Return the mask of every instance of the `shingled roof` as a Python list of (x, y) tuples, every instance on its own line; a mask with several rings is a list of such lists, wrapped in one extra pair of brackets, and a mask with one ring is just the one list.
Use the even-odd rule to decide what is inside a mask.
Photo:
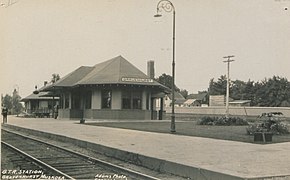
[(72, 87), (84, 85), (90, 85), (111, 84), (130, 84), (143, 85), (158, 86), (164, 89), (168, 89), (166, 87), (152, 79), (151, 79), (145, 74), (121, 56), (119, 56), (104, 62), (97, 64), (93, 67), (83, 66), (79, 68), (62, 78), (52, 85), (52, 87)]
[[(26, 97), (21, 99), (20, 101), (22, 102), (26, 102), (32, 100), (52, 100), (53, 98), (52, 96), (48, 95), (50, 93), (48, 92), (39, 92), (39, 94), (30, 94), (30, 95)], [(58, 97), (54, 97), (56, 99), (58, 99)]]
[(70, 73), (64, 77), (57, 81), (53, 84), (51, 85), (56, 87), (58, 86), (61, 87), (70, 87), (78, 84), (76, 83), (81, 80), (89, 73), (93, 70), (93, 67), (82, 66), (80, 67), (74, 71)]
[(207, 93), (201, 93), (197, 94), (191, 94), (187, 96), (187, 99), (195, 99), (201, 101), (207, 96)]

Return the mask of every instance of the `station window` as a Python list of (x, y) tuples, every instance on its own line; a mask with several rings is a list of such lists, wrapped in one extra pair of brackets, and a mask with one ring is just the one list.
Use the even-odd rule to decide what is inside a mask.
[(102, 94), (102, 108), (104, 109), (111, 108), (112, 93), (112, 91), (110, 90), (103, 90), (101, 96)]
[(149, 105), (150, 101), (149, 97), (150, 99), (150, 94), (148, 92), (146, 95), (146, 110), (149, 110)]
[(85, 109), (91, 109), (92, 99), (92, 92), (91, 91), (87, 91), (85, 94)]
[(131, 109), (131, 93), (129, 92), (123, 92), (122, 95), (122, 108), (125, 109)]
[(65, 96), (64, 108), (66, 109), (69, 108), (69, 93), (66, 93)]
[(80, 109), (80, 93), (79, 92), (75, 92), (73, 93), (72, 94), (72, 99), (71, 97), (72, 101), (72, 109)]
[(59, 103), (60, 101), (59, 108), (62, 109), (63, 109), (64, 105), (63, 107), (64, 103), (63, 100), (64, 102), (64, 97), (62, 93), (60, 96), (60, 98)]
[(133, 109), (141, 109), (142, 105), (141, 102), (142, 94), (139, 92), (134, 92), (133, 94), (132, 92), (132, 97)]
[(122, 109), (141, 109), (142, 107), (142, 100), (141, 102), (142, 97), (142, 93), (140, 92), (131, 92), (125, 91), (123, 92), (122, 93)]

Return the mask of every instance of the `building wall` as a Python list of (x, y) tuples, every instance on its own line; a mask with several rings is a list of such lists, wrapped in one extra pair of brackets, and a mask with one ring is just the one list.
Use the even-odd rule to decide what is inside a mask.
[(48, 108), (48, 101), (46, 100), (40, 100), (39, 102), (39, 106), (40, 110), (42, 108)]
[(94, 90), (92, 93), (92, 109), (101, 109), (101, 91), (99, 90)]
[[(135, 87), (134, 91), (141, 91), (142, 96), (141, 99), (141, 109), (122, 109), (122, 92), (127, 91), (131, 91), (131, 88), (126, 89), (112, 89), (111, 109), (102, 109), (102, 89), (93, 89), (92, 94), (91, 109), (84, 109), (83, 103), (84, 103), (83, 97), (79, 100), (81, 104), (79, 109), (73, 109), (69, 108), (63, 109), (59, 109), (59, 118), (66, 118), (73, 119), (77, 118), (94, 119), (152, 119), (150, 118), (156, 119), (157, 115), (155, 103), (155, 99), (151, 99), (151, 89), (140, 89), (142, 88), (136, 89)], [(72, 101), (70, 98), (70, 105)]]
[(209, 106), (224, 106), (225, 104), (225, 96), (223, 95), (210, 95), (209, 100)]
[(112, 92), (112, 109), (121, 109), (121, 90), (117, 89), (113, 89)]
[[(142, 110), (146, 110), (146, 103), (147, 95), (147, 91), (143, 90), (142, 95)], [(150, 102), (151, 101), (147, 102), (150, 103)], [(148, 105), (149, 107), (151, 106), (149, 105)]]
[(83, 115), (83, 110), (69, 109), (59, 109), (58, 112), (58, 117), (60, 118), (77, 119), (81, 119)]
[(25, 105), (26, 109), (31, 109), (31, 101), (27, 101), (26, 103), (25, 101)]
[[(84, 111), (84, 119), (110, 119), (129, 120), (138, 120), (151, 119), (151, 111), (149, 110), (119, 110), (101, 109), (88, 109)], [(157, 113), (155, 110), (154, 113), (157, 114)], [(154, 116), (157, 117), (157, 115)]]

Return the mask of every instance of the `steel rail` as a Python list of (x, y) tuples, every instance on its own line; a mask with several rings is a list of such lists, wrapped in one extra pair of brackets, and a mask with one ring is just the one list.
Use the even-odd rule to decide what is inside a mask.
[(58, 174), (65, 177), (65, 178), (74, 180), (74, 178), (62, 172), (55, 168), (40, 160), (34, 157), (19, 149), (13, 146), (6, 142), (1, 140), (1, 145), (3, 145), (22, 155), (34, 162), (35, 162), (39, 165), (47, 169), (57, 173)]
[(117, 165), (111, 163), (100, 159), (83, 154), (71, 150), (67, 148), (62, 147), (52, 144), (49, 143), (32, 137), (28, 137), (19, 133), (13, 132), (9, 130), (5, 129), (1, 129), (9, 133), (15, 134), (24, 138), (31, 139), (31, 140), (39, 142), (55, 148), (63, 150), (80, 157), (84, 159), (86, 159), (90, 161), (93, 161), (109, 168), (120, 171), (124, 172), (135, 177), (139, 179), (139, 178), (151, 180), (160, 180), (160, 179), (140, 172), (133, 170)]

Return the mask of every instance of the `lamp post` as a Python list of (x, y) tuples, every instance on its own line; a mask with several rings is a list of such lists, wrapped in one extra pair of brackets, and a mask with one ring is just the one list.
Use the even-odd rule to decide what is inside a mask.
[(171, 124), (171, 133), (175, 133), (176, 132), (175, 127), (175, 109), (174, 111), (175, 105), (175, 82), (174, 84), (175, 78), (175, 9), (172, 3), (168, 0), (160, 0), (157, 5), (157, 14), (153, 16), (156, 17), (161, 17), (161, 11), (163, 10), (166, 12), (173, 12), (173, 48), (172, 53), (173, 51), (172, 62), (172, 97), (172, 101), (171, 106), (172, 104)]

